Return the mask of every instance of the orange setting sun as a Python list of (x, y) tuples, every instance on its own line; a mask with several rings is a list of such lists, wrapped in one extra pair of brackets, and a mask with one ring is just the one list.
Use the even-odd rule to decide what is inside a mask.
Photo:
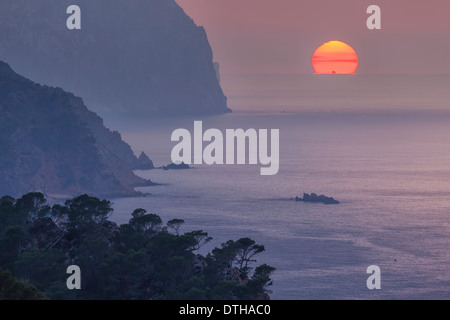
[(355, 74), (358, 66), (358, 57), (354, 49), (346, 43), (339, 41), (330, 41), (321, 45), (314, 53), (312, 59), (312, 65), (316, 74)]

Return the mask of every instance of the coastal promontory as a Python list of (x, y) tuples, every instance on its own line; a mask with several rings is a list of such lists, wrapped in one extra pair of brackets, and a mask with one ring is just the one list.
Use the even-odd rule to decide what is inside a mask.
[[(130, 116), (219, 114), (228, 112), (227, 99), (221, 89), (213, 60), (213, 55), (205, 29), (194, 22), (174, 0), (135, 0), (131, 1), (115, 0), (60, 0), (56, 1), (42, 0), (16, 0), (12, 1), (0, 1), (0, 60), (6, 61), (19, 73), (42, 84), (61, 87), (81, 97), (92, 110), (104, 115), (116, 116), (120, 114)], [(67, 25), (67, 7), (77, 5), (81, 12), (80, 30), (68, 30)]]
[(132, 170), (142, 167), (151, 168), (153, 164), (145, 154), (138, 159), (134, 154), (130, 146), (121, 139), (121, 135), (106, 128), (101, 118), (85, 106), (82, 99), (61, 89), (41, 85), (25, 78), (13, 71), (7, 63), (0, 62), (0, 194), (15, 196), (29, 192), (39, 191), (49, 195), (73, 195), (85, 193), (101, 196), (116, 196), (137, 195), (133, 187), (151, 185), (151, 181), (145, 180), (135, 175)]

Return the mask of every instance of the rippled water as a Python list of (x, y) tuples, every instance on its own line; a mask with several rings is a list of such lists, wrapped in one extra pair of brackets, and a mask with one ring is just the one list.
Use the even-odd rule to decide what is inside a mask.
[[(237, 83), (229, 81), (226, 86), (232, 108), (239, 110), (233, 114), (202, 118), (205, 128), (280, 128), (280, 172), (275, 176), (259, 176), (259, 166), (208, 166), (196, 165), (194, 169), (175, 171), (151, 170), (136, 173), (164, 185), (139, 189), (153, 194), (149, 197), (113, 199), (115, 212), (111, 218), (120, 223), (126, 222), (134, 208), (141, 207), (158, 214), (165, 220), (180, 218), (187, 222), (183, 230), (200, 229), (208, 231), (214, 240), (204, 251), (229, 239), (248, 236), (265, 245), (267, 251), (259, 257), (259, 262), (276, 266), (272, 299), (409, 299), (450, 299), (450, 112), (445, 110), (450, 99), (440, 77), (399, 80), (403, 78), (351, 78), (342, 82), (326, 80), (276, 76), (261, 79), (243, 78)], [(136, 152), (144, 149), (158, 166), (170, 163), (171, 133), (176, 128), (192, 129), (194, 118), (172, 119), (109, 119), (109, 125), (120, 131)], [(296, 202), (288, 199), (304, 192), (325, 194), (341, 201), (340, 205), (327, 205)], [(370, 291), (366, 288), (366, 268), (376, 264), (381, 268), (382, 290)], [(374, 101), (384, 86), (390, 89)], [(400, 83), (397, 92), (388, 84)], [(362, 91), (352, 91), (357, 84)], [(422, 105), (428, 100), (430, 108)], [(330, 82), (322, 87), (324, 81)]]

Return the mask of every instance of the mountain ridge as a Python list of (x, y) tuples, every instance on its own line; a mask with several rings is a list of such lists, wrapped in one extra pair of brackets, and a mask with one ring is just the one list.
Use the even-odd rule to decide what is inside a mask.
[[(194, 22), (174, 0), (135, 0), (131, 1), (115, 0), (59, 0), (17, 0), (0, 2), (0, 60), (8, 61), (13, 68), (26, 77), (50, 86), (60, 86), (82, 97), (92, 110), (105, 114), (132, 113), (138, 115), (194, 115), (227, 113), (231, 111), (227, 106), (227, 100), (218, 82), (213, 62), (213, 54), (204, 28), (197, 26)], [(68, 30), (66, 26), (66, 10), (69, 5), (78, 5), (81, 9), (81, 30)]]
[[(137, 169), (140, 162), (134, 155), (129, 145), (122, 141), (119, 133), (111, 131), (103, 126), (103, 120), (85, 106), (82, 99), (61, 89), (38, 84), (17, 74), (7, 63), (0, 61), (0, 182), (0, 193), (14, 196), (33, 191), (39, 191), (50, 194), (72, 194), (88, 193), (100, 196), (119, 196), (138, 195), (134, 187), (154, 184), (135, 175), (132, 170)], [(141, 161), (149, 167), (153, 167), (151, 160), (143, 156)]]

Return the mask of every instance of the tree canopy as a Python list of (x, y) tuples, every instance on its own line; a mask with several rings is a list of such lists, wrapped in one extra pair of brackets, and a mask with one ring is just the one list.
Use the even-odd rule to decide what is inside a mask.
[[(110, 202), (85, 195), (66, 201), (64, 205), (57, 204), (50, 207), (42, 193), (29, 193), (18, 199), (6, 196), (0, 199), (0, 268), (10, 271), (0, 271), (0, 299), (23, 299), (39, 298), (62, 299), (236, 299), (268, 299), (269, 287), (272, 283), (270, 276), (276, 269), (265, 264), (255, 267), (257, 255), (266, 249), (249, 238), (228, 241), (206, 255), (201, 255), (196, 251), (213, 239), (203, 230), (180, 233), (184, 220), (172, 219), (165, 224), (159, 216), (142, 209), (134, 210), (128, 223), (119, 226), (108, 219), (113, 210)], [(81, 268), (82, 290), (68, 290), (66, 286), (66, 268), (74, 264)]]

